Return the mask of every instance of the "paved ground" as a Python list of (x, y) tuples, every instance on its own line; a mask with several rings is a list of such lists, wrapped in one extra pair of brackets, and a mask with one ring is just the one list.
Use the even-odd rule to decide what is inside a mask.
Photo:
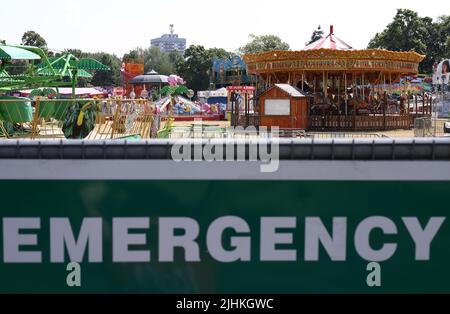
[[(395, 130), (380, 132), (358, 132), (353, 134), (353, 137), (365, 137), (364, 134), (368, 137), (375, 137), (379, 136), (380, 137), (385, 136), (394, 138), (395, 137), (414, 137), (414, 130), (412, 129), (410, 130)], [(230, 127), (230, 121), (204, 121), (200, 124), (207, 125), (215, 125), (223, 127)], [(176, 121), (174, 124), (175, 127), (183, 127), (190, 126), (193, 124), (198, 124), (201, 122), (183, 121)], [(313, 132), (316, 134), (321, 133), (321, 137), (327, 138), (328, 137), (333, 137), (333, 134), (336, 134), (338, 132)], [(352, 137), (352, 132), (345, 132), (345, 137)]]

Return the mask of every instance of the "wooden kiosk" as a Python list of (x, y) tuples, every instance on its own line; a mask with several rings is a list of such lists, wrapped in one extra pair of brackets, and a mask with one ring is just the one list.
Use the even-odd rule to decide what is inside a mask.
[(260, 108), (260, 126), (265, 126), (269, 127), (273, 126), (277, 126), (282, 129), (306, 129), (308, 126), (308, 97), (303, 94), (301, 90), (288, 84), (276, 84), (261, 94), (259, 98)]

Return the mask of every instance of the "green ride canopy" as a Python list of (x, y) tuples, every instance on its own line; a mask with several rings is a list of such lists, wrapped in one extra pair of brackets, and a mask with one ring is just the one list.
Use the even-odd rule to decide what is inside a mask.
[(40, 60), (41, 58), (39, 55), (33, 52), (21, 48), (10, 46), (6, 46), (0, 45), (0, 60)]
[[(37, 47), (0, 45), (0, 72), (2, 72), (0, 76), (0, 91), (6, 91), (17, 90), (29, 88), (36, 88), (45, 86), (50, 87), (64, 86), (71, 85), (73, 92), (73, 97), (75, 97), (75, 90), (78, 77), (92, 78), (92, 74), (87, 71), (110, 70), (109, 67), (92, 58), (79, 58), (68, 52), (64, 52), (61, 56), (48, 58), (44, 51)], [(12, 60), (43, 60), (39, 65), (31, 67), (31, 72), (25, 74), (10, 76), (6, 71), (10, 65)], [(69, 78), (70, 82), (62, 79)]]
[[(88, 72), (82, 69), (79, 69), (77, 73), (77, 77), (93, 78), (92, 77), (94, 76)], [(41, 75), (53, 75), (53, 74), (51, 70), (47, 68), (42, 68), (44, 69), (39, 69), (37, 73)], [(65, 73), (60, 73), (61, 76), (66, 77), (72, 77), (72, 74), (70, 73), (70, 69), (67, 69), (63, 72)]]
[[(70, 54), (66, 54), (60, 57), (50, 57), (49, 60), (50, 63), (54, 69), (75, 68), (79, 70), (110, 70), (110, 68), (96, 60), (91, 58), (84, 58), (78, 59)], [(47, 67), (45, 63), (38, 64), (38, 68), (42, 68)]]

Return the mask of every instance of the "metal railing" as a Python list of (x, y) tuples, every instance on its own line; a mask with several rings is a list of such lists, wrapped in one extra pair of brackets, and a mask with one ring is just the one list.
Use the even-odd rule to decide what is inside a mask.
[[(450, 138), (422, 138), (400, 139), (375, 139), (278, 139), (276, 143), (279, 147), (279, 159), (296, 160), (421, 160), (433, 160), (450, 161)], [(12, 140), (0, 141), (0, 159), (172, 159), (171, 153), (173, 145), (178, 144), (177, 140), (140, 140), (136, 141), (116, 140), (93, 140), (89, 141), (79, 140), (68, 141), (60, 140), (49, 140), (35, 141), (23, 140)], [(193, 152), (195, 145), (230, 145), (229, 140), (217, 139), (186, 139), (183, 146), (190, 145)], [(230, 142), (234, 145), (246, 147), (246, 158), (248, 158), (249, 147), (255, 143), (271, 145), (272, 139), (260, 140), (256, 141), (252, 139), (237, 139)], [(223, 149), (224, 155), (227, 149)]]
[(342, 139), (363, 138), (388, 138), (387, 136), (379, 134), (373, 133), (369, 133), (349, 132), (307, 132), (307, 137), (314, 138), (314, 139), (321, 138)]
[(450, 119), (438, 118), (416, 118), (414, 122), (414, 137), (437, 137), (450, 136)]
[(312, 130), (341, 131), (378, 131), (385, 130), (406, 129), (410, 129), (411, 121), (411, 117), (407, 115), (359, 115), (355, 116), (333, 115), (309, 115), (310, 124), (309, 128)]

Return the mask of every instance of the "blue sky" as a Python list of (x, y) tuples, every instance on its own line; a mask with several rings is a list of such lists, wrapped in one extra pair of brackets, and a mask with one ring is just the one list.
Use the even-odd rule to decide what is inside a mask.
[(78, 48), (89, 52), (104, 51), (115, 53), (120, 56), (136, 46), (145, 47), (149, 46), (151, 38), (158, 37), (169, 30), (169, 24), (175, 24), (175, 32), (188, 39), (188, 44), (199, 44), (209, 47), (220, 47), (233, 51), (246, 43), (249, 34), (276, 34), (291, 45), (291, 49), (301, 49), (309, 38), (313, 29), (319, 24), (327, 31), (330, 24), (334, 24), (335, 34), (356, 48), (365, 48), (373, 35), (384, 28), (392, 19), (398, 8), (408, 8), (417, 11), (420, 15), (435, 18), (443, 14), (450, 14), (450, 1), (398, 0), (374, 0), (370, 1), (342, 0), (301, 1), (297, 0), (190, 0), (129, 0), (125, 1), (107, 0), (14, 0), (3, 6), (0, 12), (0, 37), (10, 43), (19, 43), (23, 33), (28, 30), (37, 31), (46, 39), (50, 48), (61, 50), (67, 48)]

